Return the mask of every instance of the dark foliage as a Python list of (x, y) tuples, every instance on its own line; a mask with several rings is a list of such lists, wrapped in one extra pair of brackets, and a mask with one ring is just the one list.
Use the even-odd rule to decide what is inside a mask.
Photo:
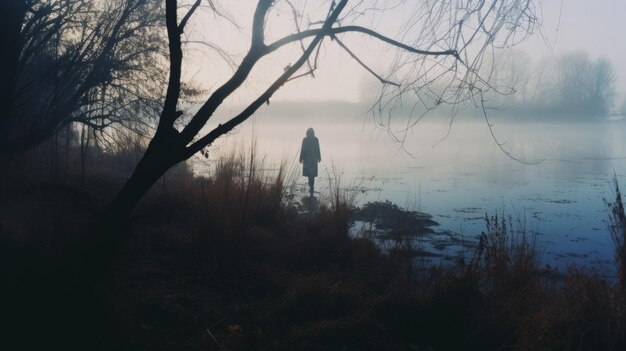
[(34, 180), (17, 187), (4, 183), (0, 219), (2, 297), (4, 345), (19, 349), (58, 348), (66, 349), (157, 350), (204, 349), (208, 350), (295, 349), (415, 350), (590, 349), (621, 350), (626, 343), (623, 289), (616, 289), (591, 273), (572, 270), (565, 280), (553, 280), (554, 273), (538, 268), (532, 244), (500, 217), (489, 218), (487, 229), (472, 261), (449, 266), (425, 268), (417, 282), (409, 269), (409, 257), (392, 253), (385, 255), (368, 238), (351, 239), (346, 232), (350, 206), (321, 205), (318, 212), (302, 216), (283, 199), (283, 177), (268, 177), (244, 157), (228, 157), (218, 163), (220, 167), (207, 178), (194, 178), (189, 172), (169, 177), (166, 185), (152, 188), (135, 213), (128, 247), (104, 273), (94, 277), (90, 257), (94, 239), (90, 232), (94, 218), (106, 202), (101, 181), (87, 183), (85, 188), (67, 185), (37, 185)]

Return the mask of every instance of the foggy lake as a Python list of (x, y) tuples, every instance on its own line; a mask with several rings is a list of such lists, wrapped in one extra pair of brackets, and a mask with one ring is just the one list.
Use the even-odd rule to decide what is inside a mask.
[[(577, 123), (515, 123), (508, 121), (490, 120), (495, 137), (512, 157), (507, 156), (498, 146), (484, 120), (468, 121), (458, 115), (448, 135), (448, 117), (432, 118), (419, 124), (408, 132), (403, 143), (394, 140), (384, 128), (378, 128), (373, 121), (365, 119), (299, 118), (287, 119), (262, 116), (254, 118), (220, 143), (211, 148), (209, 164), (221, 154), (234, 148), (248, 150), (251, 141), (255, 140), (257, 153), (270, 167), (269, 171), (275, 170), (280, 162), (286, 162), (294, 177), (298, 196), (306, 196), (307, 186), (297, 159), (301, 142), (308, 127), (313, 127), (321, 145), (322, 160), (316, 186), (322, 199), (328, 194), (329, 178), (341, 177), (341, 186), (357, 191), (356, 204), (379, 200), (389, 200), (401, 207), (431, 214), (440, 225), (434, 230), (472, 241), (485, 229), (485, 215), (511, 216), (514, 229), (525, 228), (527, 233), (537, 233), (537, 243), (542, 263), (561, 268), (573, 263), (598, 269), (601, 274), (613, 274), (613, 246), (608, 229), (608, 207), (605, 200), (613, 200), (615, 196), (612, 181), (614, 172), (621, 184), (626, 185), (626, 124), (620, 121)], [(460, 250), (460, 245), (446, 248), (448, 255)]]

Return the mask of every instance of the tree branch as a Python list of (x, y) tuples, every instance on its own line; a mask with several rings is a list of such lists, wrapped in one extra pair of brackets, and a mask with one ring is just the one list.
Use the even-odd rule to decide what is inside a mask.
[[(299, 24), (298, 17), (298, 12), (295, 7), (290, 0), (286, 0), (286, 2), (291, 9), (297, 33), (301, 33), (300, 22)], [(310, 60), (307, 60), (307, 64), (309, 69), (309, 73), (306, 74), (311, 74), (314, 78), (314, 73), (315, 69), (314, 68), (311, 64)], [(301, 41), (299, 41), (302, 52), (304, 52), (305, 48), (304, 43)]]
[[(331, 36), (344, 33), (353, 32), (362, 33), (376, 38), (382, 41), (413, 53), (434, 56), (450, 55), (462, 62), (456, 50), (433, 51), (417, 49), (387, 37), (370, 29), (359, 26), (349, 26), (332, 28), (333, 23), (329, 24), (327, 19), (323, 28), (304, 31), (287, 36), (269, 45), (263, 44), (263, 20), (271, 4), (270, 0), (260, 0), (255, 13), (255, 21), (253, 27), (253, 38), (250, 50), (231, 79), (215, 91), (195, 115), (181, 133), (181, 137), (185, 143), (191, 142), (223, 100), (242, 84), (257, 61), (262, 57), (267, 55), (285, 45), (309, 37), (315, 37), (314, 41), (318, 43), (324, 36)], [(310, 53), (305, 56), (310, 57)]]
[(236, 63), (235, 62), (225, 50), (218, 46), (212, 43), (201, 41), (196, 41), (186, 40), (188, 41), (183, 41), (184, 44), (196, 44), (203, 45), (215, 51), (229, 66), (234, 72), (236, 65)]
[(184, 31), (184, 28), (190, 18), (199, 6), (201, 2), (201, 0), (197, 0), (192, 6), (191, 8), (181, 21), (179, 27), (179, 32), (181, 35)]
[(371, 36), (389, 44), (397, 47), (412, 53), (431, 56), (437, 56), (450, 55), (461, 61), (458, 51), (454, 49), (439, 51), (434, 51), (418, 49), (390, 38), (368, 28), (357, 26), (342, 26), (344, 27), (330, 28), (324, 28), (307, 30), (284, 37), (268, 45), (266, 49), (268, 53), (274, 51), (287, 44), (320, 34), (327, 36), (334, 36), (338, 34), (349, 33), (362, 33)]
[(188, 124), (180, 133), (181, 139), (186, 145), (192, 141), (226, 97), (227, 97), (243, 83), (258, 60), (268, 53), (265, 45), (263, 41), (264, 24), (265, 16), (272, 4), (273, 0), (260, 0), (255, 11), (251, 46), (248, 52), (241, 62), (238, 68), (230, 79), (216, 90), (213, 93), (196, 113)]
[(348, 0), (342, 0), (339, 4), (334, 7), (324, 23), (324, 25), (297, 61), (291, 66), (262, 94), (238, 115), (234, 117), (225, 123), (221, 124), (206, 135), (191, 145), (186, 149), (185, 158), (189, 158), (194, 154), (210, 144), (219, 137), (227, 133), (250, 117), (258, 108), (268, 101), (271, 96), (294, 74), (306, 63), (312, 53), (332, 26), (347, 3)]
[(168, 36), (169, 46), (170, 68), (168, 86), (159, 124), (157, 131), (168, 130), (172, 128), (176, 118), (176, 109), (180, 93), (181, 68), (183, 55), (181, 45), (180, 34), (181, 32), (177, 24), (177, 0), (166, 0), (166, 24)]
[(67, 105), (73, 105), (88, 91), (95, 86), (100, 83), (98, 78), (100, 75), (104, 60), (106, 60), (115, 47), (119, 33), (121, 29), (130, 15), (139, 5), (141, 1), (135, 1), (137, 2), (128, 3), (124, 8), (120, 17), (112, 29), (110, 37), (105, 42), (104, 47), (93, 63), (93, 67), (84, 80), (83, 84), (77, 89), (72, 98), (68, 99)]
[(264, 33), (265, 19), (266, 15), (273, 3), (273, 0), (259, 0), (253, 17), (252, 36), (251, 48), (264, 47)]
[(344, 44), (337, 37), (333, 36), (333, 38), (337, 43), (342, 48), (355, 60), (363, 67), (369, 72), (377, 78), (380, 82), (384, 84), (388, 84), (399, 87), (401, 85), (400, 84), (384, 79), (371, 69), (363, 62)]

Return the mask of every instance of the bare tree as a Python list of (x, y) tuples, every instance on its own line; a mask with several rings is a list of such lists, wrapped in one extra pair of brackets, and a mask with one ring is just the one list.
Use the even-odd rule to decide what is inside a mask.
[(10, 0), (0, 4), (0, 100), (0, 153), (14, 153), (35, 147), (74, 121), (99, 130), (116, 123), (129, 127), (141, 122), (141, 118), (155, 113), (161, 105), (165, 80), (164, 37), (159, 31), (163, 22), (160, 2), (156, 0), (134, 0), (126, 1), (104, 0)]
[(581, 52), (562, 55), (557, 62), (558, 75), (556, 84), (559, 94), (557, 104), (563, 107), (564, 111), (569, 115), (584, 117), (606, 116), (611, 108), (615, 94), (615, 84), (616, 78), (614, 69), (610, 62), (604, 59), (590, 60), (588, 54)]
[[(195, 1), (182, 17), (177, 15), (177, 0), (166, 0), (166, 21), (169, 43), (169, 76), (167, 92), (156, 132), (133, 174), (112, 202), (105, 218), (110, 221), (124, 221), (142, 196), (169, 168), (202, 150), (246, 120), (261, 106), (267, 103), (275, 92), (293, 79), (313, 74), (320, 63), (318, 52), (325, 38), (339, 46), (360, 65), (379, 80), (382, 86), (380, 98), (375, 102), (379, 108), (397, 103), (403, 94), (415, 94), (428, 109), (443, 103), (457, 104), (479, 98), (483, 90), (491, 88), (478, 72), (490, 48), (512, 45), (533, 30), (536, 22), (534, 3), (528, 0), (427, 0), (412, 4), (413, 8), (407, 9), (413, 13), (400, 36), (403, 40), (396, 40), (371, 28), (357, 24), (357, 19), (370, 14), (379, 14), (384, 18), (383, 8), (393, 6), (411, 6), (403, 1), (391, 5), (388, 1), (320, 1), (305, 8), (324, 9), (323, 13), (306, 14), (292, 1), (259, 0), (254, 11), (250, 47), (229, 79), (212, 92), (199, 109), (183, 123), (178, 107), (181, 89), (181, 68), (183, 61), (181, 37), (191, 17), (201, 4), (201, 0)], [(203, 128), (221, 104), (241, 87), (259, 60), (292, 43), (300, 44), (301, 52), (289, 66), (239, 113), (206, 133)], [(367, 64), (365, 57), (360, 57), (351, 50), (348, 39), (357, 40), (364, 37), (374, 38), (399, 51), (395, 63), (389, 72), (379, 74)], [(270, 12), (281, 5), (293, 10), (294, 22), (305, 26), (296, 25), (293, 32), (270, 42), (266, 40), (266, 28)], [(437, 84), (441, 89), (432, 89)]]

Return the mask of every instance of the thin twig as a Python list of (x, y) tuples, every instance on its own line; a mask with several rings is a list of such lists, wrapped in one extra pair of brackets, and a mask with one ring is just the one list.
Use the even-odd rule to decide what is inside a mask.
[(206, 331), (210, 336), (215, 343), (218, 347), (221, 346), (211, 331), (207, 328)]
[(342, 48), (356, 61), (364, 68), (370, 73), (374, 76), (383, 84), (387, 84), (392, 85), (398, 87), (400, 86), (400, 84), (387, 80), (383, 78), (375, 72), (362, 61), (340, 40), (335, 36), (333, 34), (332, 38), (336, 41), (338, 45)]

